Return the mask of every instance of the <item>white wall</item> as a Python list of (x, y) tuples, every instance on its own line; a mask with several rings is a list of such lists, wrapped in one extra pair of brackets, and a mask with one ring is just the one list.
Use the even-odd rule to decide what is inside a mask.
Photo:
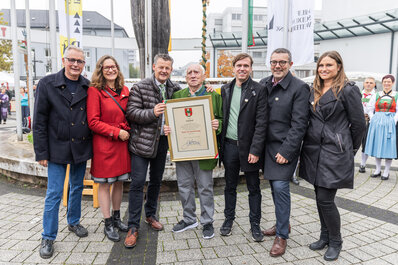
[[(319, 47), (320, 54), (326, 51), (335, 50), (339, 52), (343, 58), (344, 62), (345, 71), (358, 71), (384, 73), (388, 74), (389, 72), (391, 44), (391, 33), (386, 33), (384, 34), (380, 34), (349, 38), (321, 41)], [(395, 34), (392, 74), (397, 76), (397, 65), (398, 33)]]

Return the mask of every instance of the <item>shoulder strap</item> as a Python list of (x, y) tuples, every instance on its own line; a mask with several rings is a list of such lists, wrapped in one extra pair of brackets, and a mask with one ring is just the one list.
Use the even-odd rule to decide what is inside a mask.
[(126, 115), (126, 112), (125, 111), (121, 106), (111, 94), (105, 89), (104, 90), (113, 100), (118, 106), (125, 115)]

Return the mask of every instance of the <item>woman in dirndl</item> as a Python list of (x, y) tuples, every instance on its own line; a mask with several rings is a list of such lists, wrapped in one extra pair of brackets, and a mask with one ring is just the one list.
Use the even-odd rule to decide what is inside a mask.
[[(398, 120), (397, 105), (397, 101), (398, 93), (392, 89), (395, 81), (395, 77), (389, 74), (382, 78), (382, 82), (383, 90), (373, 95), (368, 105), (368, 113), (370, 120), (369, 129), (366, 142), (365, 153), (370, 156), (375, 157), (376, 163), (376, 168), (374, 172), (371, 176), (372, 178), (381, 177), (382, 180), (389, 180), (389, 171), (391, 166), (392, 160), (397, 158), (397, 149), (396, 124)], [(381, 173), (381, 160), (385, 158), (385, 167), (382, 175)]]

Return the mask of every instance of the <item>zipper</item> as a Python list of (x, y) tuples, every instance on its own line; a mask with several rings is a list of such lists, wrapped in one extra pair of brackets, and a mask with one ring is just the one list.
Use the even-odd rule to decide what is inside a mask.
[(336, 134), (338, 141), (341, 151), (342, 153), (343, 151), (341, 140), (339, 136), (339, 134)]

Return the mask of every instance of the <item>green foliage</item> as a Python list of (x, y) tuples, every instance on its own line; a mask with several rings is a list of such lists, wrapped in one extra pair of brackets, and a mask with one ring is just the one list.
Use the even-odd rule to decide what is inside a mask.
[(129, 78), (139, 78), (140, 76), (140, 71), (138, 67), (133, 67), (133, 64), (129, 64)]
[(32, 132), (27, 135), (27, 139), (32, 145), (33, 143), (33, 136)]
[[(11, 40), (1, 40), (0, 43), (0, 71), (7, 71), (7, 72), (11, 71), (12, 64), (12, 44)], [(0, 11), (0, 25), (8, 25), (8, 22), (4, 21), (3, 17), (4, 13)]]

